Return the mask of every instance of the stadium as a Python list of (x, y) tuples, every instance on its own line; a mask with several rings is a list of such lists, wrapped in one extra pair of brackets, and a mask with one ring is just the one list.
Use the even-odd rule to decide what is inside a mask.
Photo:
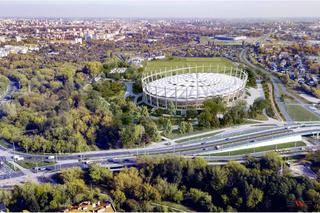
[(221, 97), (228, 106), (232, 106), (235, 102), (243, 97), (248, 77), (246, 72), (241, 69), (232, 67), (193, 66), (194, 67), (186, 67), (165, 69), (149, 72), (142, 77), (143, 100), (147, 105), (158, 108), (167, 109), (170, 104), (174, 104), (177, 110), (185, 110), (189, 108), (197, 109), (201, 110), (204, 101), (212, 98)]

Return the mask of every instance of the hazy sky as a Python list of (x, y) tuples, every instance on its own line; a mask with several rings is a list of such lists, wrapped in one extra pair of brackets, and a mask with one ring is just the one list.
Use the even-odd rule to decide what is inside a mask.
[(278, 1), (274, 0), (0, 0), (0, 16), (3, 17), (93, 17), (179, 17), (184, 18), (188, 17), (211, 18), (236, 18), (259, 17), (320, 17), (320, 0), (297, 0), (289, 1), (282, 0)]

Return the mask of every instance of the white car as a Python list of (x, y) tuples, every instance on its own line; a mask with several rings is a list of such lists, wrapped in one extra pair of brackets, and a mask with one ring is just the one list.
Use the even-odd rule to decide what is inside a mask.
[(48, 160), (52, 160), (55, 159), (55, 156), (48, 156), (47, 158)]
[(13, 158), (15, 161), (24, 160), (24, 157), (18, 155), (14, 155)]

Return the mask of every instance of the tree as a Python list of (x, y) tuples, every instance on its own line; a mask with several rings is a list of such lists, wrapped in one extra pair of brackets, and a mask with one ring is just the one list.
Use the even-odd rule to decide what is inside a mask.
[(120, 209), (120, 207), (126, 200), (126, 195), (121, 190), (117, 189), (116, 190), (112, 190), (111, 193), (112, 197), (117, 209)]
[(126, 147), (133, 147), (131, 146), (139, 145), (139, 143), (141, 140), (142, 135), (144, 131), (143, 126), (139, 125), (129, 125), (131, 126), (124, 127), (121, 129), (120, 134), (121, 141), (123, 146)]
[(74, 180), (79, 179), (83, 179), (83, 175), (84, 175), (83, 171), (79, 168), (71, 168), (73, 169), (68, 169), (62, 170), (59, 176), (63, 183), (72, 182)]
[[(158, 130), (158, 128), (155, 122), (151, 119), (147, 117), (144, 117), (140, 122), (141, 125), (143, 125), (145, 132), (144, 132), (148, 139), (155, 142), (159, 141), (161, 138), (160, 134)], [(148, 140), (147, 142), (149, 142)]]
[(167, 181), (160, 178), (157, 178), (156, 180), (157, 184), (155, 186), (156, 189), (160, 192), (161, 196), (163, 199), (179, 203), (183, 200), (183, 192), (178, 189), (177, 184), (173, 183), (168, 183)]
[(168, 118), (163, 118), (161, 119), (163, 130), (164, 130), (164, 134), (166, 135), (170, 135), (172, 133), (173, 127), (170, 119)]
[(252, 209), (256, 207), (258, 204), (262, 202), (263, 198), (263, 191), (262, 191), (259, 189), (252, 187), (251, 188), (248, 195), (246, 204), (248, 208)]
[(179, 130), (180, 134), (185, 134), (187, 131), (187, 122), (183, 121), (180, 123)]
[(109, 182), (112, 177), (112, 173), (109, 168), (102, 167), (96, 164), (91, 164), (89, 168), (89, 175), (92, 182), (97, 184), (102, 183)]
[(191, 188), (188, 194), (188, 199), (195, 207), (199, 208), (200, 211), (213, 211), (212, 199), (210, 195), (206, 192), (204, 192), (198, 189), (192, 188)]
[(175, 115), (176, 113), (176, 108), (175, 104), (171, 101), (169, 101), (168, 104), (168, 108), (167, 109), (169, 114), (171, 115)]

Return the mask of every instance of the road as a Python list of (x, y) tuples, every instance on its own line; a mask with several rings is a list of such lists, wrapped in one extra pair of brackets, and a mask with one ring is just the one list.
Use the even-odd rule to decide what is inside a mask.
[(2, 105), (2, 104), (10, 102), (12, 98), (13, 94), (19, 90), (20, 86), (19, 82), (13, 79), (10, 79), (10, 80), (9, 84), (5, 93), (1, 98), (0, 96), (0, 105)]
[(240, 60), (249, 67), (259, 71), (263, 73), (265, 73), (271, 76), (271, 80), (273, 85), (274, 91), (274, 98), (277, 105), (280, 111), (284, 118), (287, 122), (293, 122), (293, 119), (291, 118), (286, 110), (286, 108), (284, 102), (281, 101), (281, 95), (280, 91), (278, 87), (278, 84), (280, 80), (276, 81), (278, 80), (268, 72), (262, 68), (253, 64), (248, 60), (247, 55), (248, 48), (244, 48), (240, 55)]
[(288, 113), (286, 109), (285, 103), (281, 100), (281, 93), (279, 87), (281, 88), (282, 93), (292, 98), (302, 107), (306, 110), (313, 114), (320, 119), (320, 111), (303, 102), (303, 101), (290, 93), (285, 86), (278, 77), (273, 76), (272, 74), (261, 67), (258, 66), (250, 62), (247, 57), (249, 48), (244, 48), (240, 55), (240, 59), (243, 63), (252, 68), (260, 71), (261, 72), (269, 75), (271, 79), (274, 89), (274, 91), (275, 101), (278, 106), (279, 109), (284, 118), (287, 122), (293, 122), (293, 120)]
[[(33, 178), (36, 180), (40, 173), (51, 171), (58, 171), (65, 168), (79, 167), (86, 168), (91, 163), (96, 162), (113, 169), (118, 170), (126, 166), (133, 166), (135, 163), (135, 159), (137, 156), (148, 155), (163, 155), (170, 154), (188, 156), (190, 157), (200, 155), (215, 150), (217, 145), (221, 145), (221, 151), (226, 148), (234, 147), (254, 142), (257, 143), (279, 137), (283, 137), (295, 135), (312, 135), (316, 133), (320, 134), (320, 122), (315, 123), (295, 124), (289, 123), (284, 126), (270, 126), (270, 128), (256, 129), (258, 127), (247, 127), (247, 129), (242, 130), (243, 134), (229, 137), (213, 136), (206, 136), (191, 140), (193, 142), (187, 141), (176, 144), (142, 148), (138, 149), (131, 149), (109, 150), (98, 151), (77, 153), (60, 155), (55, 155), (55, 161), (58, 162), (54, 165), (39, 167), (38, 171), (33, 169), (29, 170), (23, 169), (21, 172), (13, 174), (0, 176), (0, 184), (7, 179), (23, 180), (24, 177)], [(241, 161), (245, 159), (245, 155), (240, 156), (220, 156), (204, 157), (210, 161), (226, 162), (230, 160), (236, 160)], [(24, 153), (18, 153), (26, 159), (40, 161), (48, 158), (51, 155), (36, 155)], [(13, 149), (0, 149), (1, 156), (6, 156), (7, 160), (13, 160), (9, 158), (13, 155)], [(301, 155), (301, 149), (295, 148), (294, 147), (289, 149), (292, 150), (291, 155)], [(257, 153), (252, 156), (258, 157), (266, 153)]]

